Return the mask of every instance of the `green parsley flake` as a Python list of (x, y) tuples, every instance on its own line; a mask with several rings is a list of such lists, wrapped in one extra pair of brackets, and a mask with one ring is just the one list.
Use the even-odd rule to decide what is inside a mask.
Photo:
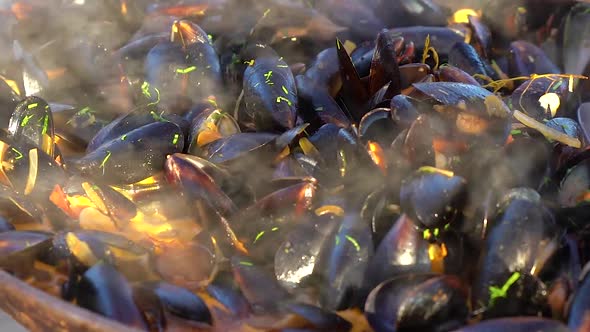
[(187, 74), (196, 70), (198, 68), (195, 66), (189, 66), (191, 67), (183, 68), (185, 69), (181, 68), (176, 69), (176, 73), (183, 74)]
[(18, 155), (15, 158), (15, 160), (19, 160), (19, 159), (23, 158), (23, 154), (18, 150), (16, 148), (12, 148), (10, 149)]
[(99, 167), (99, 168), (103, 168), (103, 170), (107, 162), (111, 156), (111, 152), (109, 151), (107, 151), (107, 153)]
[(357, 240), (352, 237), (348, 235), (345, 236), (345, 237), (355, 248), (357, 252), (360, 252), (361, 248)]
[(282, 96), (278, 96), (276, 99), (276, 103), (281, 103), (282, 101), (286, 102), (289, 106), (292, 106), (292, 102), (288, 99)]
[(31, 115), (26, 115), (23, 119), (21, 123), (21, 127), (24, 127), (29, 123), (30, 119), (35, 115), (33, 114), (29, 114)]
[(507, 297), (507, 293), (510, 288), (520, 277), (521, 276), (519, 272), (514, 272), (502, 287), (500, 288), (494, 286), (490, 286), (489, 288), (490, 296), (490, 302), (489, 306), (493, 306), (497, 298), (505, 298)]

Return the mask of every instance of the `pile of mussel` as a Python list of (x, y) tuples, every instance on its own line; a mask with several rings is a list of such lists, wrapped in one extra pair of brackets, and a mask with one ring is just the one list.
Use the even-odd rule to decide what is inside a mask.
[(479, 1), (471, 8), (452, 8), (426, 0), (383, 1), (379, 0), (288, 0), (90, 1), (22, 0), (0, 2), (0, 269), (55, 297), (136, 329), (148, 331), (590, 331), (590, 80), (590, 3), (580, 1), (542, 0)]

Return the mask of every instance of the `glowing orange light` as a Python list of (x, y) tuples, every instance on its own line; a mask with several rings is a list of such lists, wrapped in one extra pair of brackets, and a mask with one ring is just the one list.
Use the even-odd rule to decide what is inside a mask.
[(586, 191), (577, 197), (576, 201), (578, 202), (576, 203), (586, 202), (590, 202), (590, 190), (588, 190)]
[(433, 139), (433, 148), (435, 152), (444, 153), (442, 154), (449, 152), (463, 152), (467, 151), (468, 147), (466, 143), (462, 142), (456, 142), (443, 139)]
[(207, 9), (209, 5), (207, 4), (200, 4), (196, 5), (181, 5), (165, 8), (158, 11), (159, 13), (172, 16), (181, 17), (201, 16), (205, 15)]
[(222, 138), (222, 137), (217, 127), (214, 123), (210, 122), (206, 125), (207, 128), (199, 133), (197, 137), (197, 146), (202, 147), (217, 140)]
[(21, 2), (17, 2), (12, 4), (11, 9), (12, 12), (19, 21), (23, 20), (28, 18), (33, 8), (31, 5)]
[(513, 142), (514, 142), (514, 138), (510, 133), (505, 143), (505, 145), (509, 145), (510, 144)]
[(433, 243), (429, 244), (428, 251), (429, 258), (431, 262), (431, 268), (432, 272), (439, 273), (444, 273), (444, 258), (448, 255), (447, 249), (444, 243), (442, 244)]
[(290, 155), (291, 152), (289, 146), (288, 146), (284, 148), (275, 159), (275, 163), (277, 163), (279, 162)]
[(315, 210), (315, 214), (318, 216), (322, 216), (328, 214), (332, 214), (340, 217), (344, 216), (344, 210), (342, 207), (334, 205), (325, 205), (320, 207)]
[(387, 164), (384, 151), (383, 150), (381, 146), (376, 142), (369, 141), (368, 146), (368, 151), (370, 156), (373, 161), (379, 168), (385, 176), (387, 173)]
[(128, 12), (128, 10), (127, 6), (126, 1), (122, 1), (121, 4), (121, 13), (123, 16), (127, 16)]
[(296, 205), (295, 212), (296, 215), (299, 216), (303, 215), (307, 209), (311, 206), (315, 191), (316, 188), (314, 183), (306, 183), (299, 193)]
[(474, 135), (479, 134), (485, 131), (488, 127), (488, 122), (480, 117), (466, 112), (462, 112), (457, 115), (456, 121), (456, 126), (461, 132)]
[(53, 80), (63, 76), (66, 72), (68, 70), (64, 67), (59, 67), (57, 68), (48, 69), (45, 71), (49, 80)]

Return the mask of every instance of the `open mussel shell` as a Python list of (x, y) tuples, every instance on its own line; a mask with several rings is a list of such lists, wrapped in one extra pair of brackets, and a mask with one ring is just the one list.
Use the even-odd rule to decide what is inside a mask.
[(121, 274), (113, 267), (108, 264), (102, 262), (97, 264), (84, 273), (77, 287), (76, 301), (80, 306), (127, 325), (143, 329), (147, 329), (147, 324), (138, 308), (133, 301), (133, 291), (131, 286), (122, 274)]
[(510, 132), (511, 116), (511, 110), (501, 99), (483, 88), (469, 84), (449, 82), (440, 82), (436, 83), (416, 83), (412, 85), (424, 95), (441, 104), (441, 106), (434, 106), (438, 116), (449, 126), (450, 135), (457, 138), (468, 141), (470, 145), (480, 142), (490, 143), (500, 146), (504, 144)]
[(422, 231), (403, 213), (383, 238), (369, 262), (363, 287), (372, 289), (385, 280), (409, 274), (438, 273), (460, 273), (464, 270), (460, 267), (464, 264), (463, 245), (461, 239), (444, 229), (426, 230)]
[(557, 75), (543, 75), (540, 77), (535, 77), (522, 83), (510, 96), (510, 102), (513, 108), (519, 110), (540, 121), (550, 119), (557, 116), (570, 116), (567, 109), (567, 102), (573, 92), (572, 79)]
[(247, 317), (252, 311), (250, 304), (241, 291), (239, 286), (233, 278), (232, 272), (220, 272), (211, 283), (208, 284), (206, 288), (208, 294), (226, 307), (231, 313), (237, 317)]
[(397, 54), (404, 45), (404, 41), (403, 37), (396, 36), (394, 37), (386, 32), (382, 32), (377, 35), (375, 50), (373, 55), (369, 77), (369, 95), (373, 95), (387, 84), (389, 84), (385, 96), (390, 98), (394, 95), (399, 94), (401, 88), (400, 75), (397, 57)]
[[(170, 246), (162, 249), (154, 258), (154, 268), (163, 280), (191, 290), (195, 290), (204, 285), (208, 284), (217, 272), (219, 261), (222, 258), (216, 247), (215, 239), (204, 232), (199, 234), (190, 242), (182, 245)], [(187, 261), (191, 261), (198, 262), (198, 264), (183, 264)]]
[(326, 88), (316, 85), (319, 83), (314, 83), (312, 79), (304, 75), (297, 75), (295, 79), (297, 86), (298, 95), (300, 108), (299, 113), (305, 121), (311, 123), (313, 127), (320, 127), (321, 125), (330, 123), (341, 127), (346, 128), (350, 126), (350, 120)]
[(141, 127), (158, 122), (168, 122), (176, 124), (180, 129), (184, 136), (188, 135), (190, 124), (188, 120), (176, 114), (167, 114), (157, 109), (152, 109), (148, 106), (142, 106), (124, 115), (118, 117), (108, 124), (102, 127), (96, 134), (89, 143), (85, 152), (89, 153), (110, 141), (118, 139), (126, 135), (132, 131)]
[(544, 311), (546, 291), (545, 286), (537, 277), (543, 270), (547, 261), (555, 252), (557, 248), (556, 226), (552, 215), (540, 200), (540, 196), (534, 190), (519, 188), (510, 191), (499, 200), (497, 215), (485, 241), (479, 274), (475, 284), (474, 300), (479, 308), (485, 308), (484, 317), (493, 317), (512, 316), (533, 314)]
[(225, 113), (218, 109), (212, 109), (208, 108), (194, 118), (192, 121), (190, 132), (188, 136), (188, 143), (187, 152), (194, 155), (201, 155), (201, 147), (220, 138), (229, 136), (240, 132), (241, 131), (237, 122), (231, 115)]
[(300, 219), (306, 215), (314, 204), (316, 188), (316, 180), (312, 178), (295, 179), (293, 184), (275, 191), (261, 198), (255, 203), (231, 218), (231, 223), (239, 240), (243, 242), (246, 247), (256, 259), (262, 262), (267, 261), (272, 261), (278, 248), (284, 240), (286, 234), (296, 227), (299, 220), (305, 223), (305, 219)]
[(366, 222), (370, 224), (373, 237), (373, 241), (376, 248), (378, 247), (385, 236), (399, 217), (401, 213), (398, 203), (398, 197), (397, 182), (390, 185), (392, 186), (394, 192), (389, 192), (386, 188), (381, 188), (368, 195), (361, 210), (361, 216)]
[(286, 63), (281, 59), (277, 57), (270, 57), (266, 56), (252, 59), (254, 65), (248, 66), (244, 74), (244, 100), (246, 108), (245, 111), (247, 118), (251, 119), (258, 130), (271, 130), (276, 127), (289, 129), (294, 127), (296, 120), (297, 98), (297, 92), (295, 80), (291, 71)]
[(404, 276), (385, 281), (371, 291), (365, 304), (365, 313), (373, 329), (378, 332), (411, 331), (415, 330), (428, 331), (446, 331), (464, 325), (467, 320), (469, 311), (467, 293), (458, 277), (448, 275), (442, 276), (437, 276), (426, 274)]
[(359, 134), (362, 141), (373, 141), (377, 142), (383, 146), (390, 146), (397, 134), (395, 122), (392, 119), (391, 110), (387, 108), (377, 108), (364, 115), (359, 124)]
[[(109, 331), (121, 331), (130, 332), (138, 330), (121, 323), (75, 305), (61, 300), (10, 275), (3, 271), (0, 271), (1, 286), (3, 295), (5, 300), (3, 303), (12, 303), (2, 307), (6, 312), (14, 317), (22, 317), (16, 319), (24, 326), (32, 330), (52, 330), (59, 329), (92, 331), (96, 332)], [(35, 310), (26, 309), (33, 306)], [(21, 318), (27, 313), (26, 319)]]
[(192, 103), (198, 102), (216, 93), (221, 77), (219, 61), (217, 54), (211, 45), (207, 43), (192, 43), (185, 46), (181, 44), (169, 41), (165, 41), (154, 46), (146, 56), (145, 63), (146, 82), (157, 90), (151, 97), (152, 103), (161, 105), (165, 108), (180, 111), (187, 110)]
[(83, 271), (99, 262), (107, 262), (115, 267), (129, 279), (140, 279), (150, 275), (150, 252), (135, 243), (120, 235), (112, 233), (97, 231), (87, 231), (81, 230), (73, 232), (62, 232), (57, 234), (53, 239), (53, 247), (54, 252), (57, 257), (66, 259), (73, 264), (73, 269)]
[(7, 185), (20, 195), (32, 197), (36, 199), (45, 199), (53, 189), (56, 184), (63, 183), (66, 177), (66, 173), (59, 163), (41, 149), (29, 143), (23, 141), (17, 142), (7, 138), (0, 141), (0, 160), (2, 160), (1, 180), (3, 184)]
[(103, 127), (107, 125), (107, 120), (102, 118), (99, 111), (89, 106), (79, 108), (67, 105), (51, 103), (50, 106), (53, 116), (56, 138), (55, 143), (61, 152), (66, 155), (76, 155), (84, 153), (91, 141)]
[(409, 218), (422, 228), (433, 228), (442, 227), (452, 222), (464, 206), (467, 193), (467, 184), (466, 180), (459, 176), (432, 168), (426, 167), (422, 167), (414, 176), (403, 183), (400, 192), (400, 202), (402, 211), (408, 214)]
[(172, 314), (185, 319), (208, 324), (212, 324), (212, 316), (206, 304), (199, 296), (184, 288), (180, 287), (165, 282), (157, 281), (152, 282), (143, 282), (134, 285), (133, 292), (152, 293), (158, 298), (165, 310)]
[(203, 157), (214, 163), (222, 164), (229, 163), (247, 155), (253, 154), (254, 156), (258, 151), (264, 155), (264, 147), (270, 147), (272, 143), (278, 136), (270, 133), (238, 133), (233, 135), (219, 139), (204, 147)]
[(43, 258), (51, 248), (51, 234), (33, 231), (7, 231), (0, 234), (0, 265), (4, 270), (21, 277), (26, 276), (29, 271), (33, 268), (33, 264), (35, 260)]
[(333, 239), (326, 240), (320, 257), (314, 268), (314, 273), (323, 281), (320, 287), (320, 303), (322, 307), (332, 310), (340, 310), (349, 308), (361, 303), (366, 295), (363, 286), (366, 270), (373, 253), (372, 233), (369, 227), (360, 217), (359, 211), (352, 210), (345, 213), (338, 229), (333, 232)]
[(279, 284), (273, 275), (269, 273), (260, 266), (255, 264), (252, 260), (245, 257), (235, 256), (231, 258), (231, 265), (234, 277), (244, 296), (248, 301), (255, 312), (275, 313), (279, 310), (281, 310), (281, 306), (291, 299), (291, 295)]
[(227, 216), (235, 213), (237, 208), (230, 198), (226, 195), (216, 183), (215, 180), (196, 164), (189, 155), (174, 154), (167, 159), (165, 167), (167, 179), (170, 183), (177, 184), (181, 187), (183, 191), (193, 199), (199, 199), (206, 200), (209, 204), (223, 215)]
[(52, 114), (48, 104), (42, 99), (38, 97), (29, 97), (19, 103), (15, 109), (10, 120), (8, 128), (11, 137), (16, 140), (20, 140), (24, 139), (26, 143), (33, 145), (39, 148), (44, 152), (52, 157), (54, 156), (54, 127)]
[[(113, 184), (128, 184), (140, 181), (153, 175), (163, 169), (167, 155), (182, 151), (184, 143), (184, 136), (177, 124), (165, 121), (152, 123), (133, 130), (100, 146), (100, 147), (81, 158), (72, 162), (72, 166), (82, 173), (96, 179), (102, 183)], [(142, 167), (137, 167), (138, 161)]]
[(340, 71), (342, 83), (342, 88), (340, 91), (340, 95), (344, 103), (345, 107), (349, 112), (353, 121), (358, 122), (364, 114), (364, 104), (366, 103), (370, 96), (367, 90), (362, 82), (358, 72), (350, 56), (341, 41), (337, 38), (336, 45), (337, 47), (338, 61), (340, 65)]
[(325, 206), (326, 211), (318, 210), (321, 216), (314, 214), (308, 217), (289, 233), (285, 236), (285, 240), (276, 251), (274, 259), (274, 269), (277, 280), (286, 288), (295, 288), (304, 286), (312, 274), (317, 263), (321, 251), (326, 241), (330, 241), (334, 231), (339, 225), (340, 216), (329, 211), (328, 209), (338, 210), (338, 206)]

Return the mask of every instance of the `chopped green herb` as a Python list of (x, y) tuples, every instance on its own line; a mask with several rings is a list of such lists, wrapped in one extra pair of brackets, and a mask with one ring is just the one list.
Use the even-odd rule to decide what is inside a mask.
[(361, 249), (361, 248), (358, 242), (352, 237), (348, 235), (345, 236), (345, 237), (355, 248), (358, 253)]
[(154, 120), (164, 122), (168, 122), (168, 120), (167, 120), (163, 117), (161, 116), (163, 115), (158, 114), (154, 111), (150, 111), (150, 113), (154, 119)]
[(43, 129), (42, 130), (42, 135), (46, 134), (48, 130), (49, 125), (48, 121), (50, 116), (46, 115), (44, 117)]
[(282, 96), (278, 96), (276, 99), (276, 103), (279, 103), (283, 101), (287, 103), (290, 106), (292, 106), (292, 102), (288, 99)]
[(35, 115), (33, 114), (29, 114), (31, 115), (26, 115), (23, 119), (21, 123), (21, 127), (24, 127), (29, 123), (30, 119)]
[(557, 82), (551, 86), (551, 90), (554, 91), (555, 91), (563, 84), (563, 80), (557, 80), (559, 81), (555, 81)]
[(268, 72), (264, 74), (265, 80), (266, 78), (266, 80), (267, 85), (270, 81), (272, 77), (273, 73), (272, 69), (271, 71), (270, 69)]
[(109, 151), (107, 151), (106, 155), (102, 161), (99, 167), (99, 168), (103, 168), (103, 170), (107, 162), (111, 156), (111, 152)]
[(180, 68), (176, 69), (176, 73), (183, 74), (187, 74), (196, 70), (198, 68), (195, 66), (189, 66), (191, 67), (184, 68)]
[(150, 89), (150, 85), (149, 83), (144, 81), (141, 87), (142, 92), (146, 97), (151, 98), (151, 92), (148, 90)]
[(253, 243), (255, 244), (265, 233), (264, 229), (263, 231), (260, 231), (256, 236)]
[(15, 157), (15, 160), (19, 160), (19, 159), (23, 158), (23, 154), (18, 150), (15, 148), (11, 148), (11, 150), (17, 154), (17, 157)]
[(160, 93), (159, 89), (155, 88), (154, 87), (154, 92), (155, 90), (157, 97), (156, 95), (156, 100), (157, 101), (153, 102), (147, 104), (148, 108), (150, 106), (157, 105), (160, 101)]
[(493, 306), (496, 300), (497, 299), (502, 297), (505, 298), (507, 297), (507, 293), (510, 288), (520, 277), (521, 276), (519, 272), (514, 272), (502, 287), (500, 288), (494, 286), (490, 286), (489, 288), (490, 296), (490, 306)]

